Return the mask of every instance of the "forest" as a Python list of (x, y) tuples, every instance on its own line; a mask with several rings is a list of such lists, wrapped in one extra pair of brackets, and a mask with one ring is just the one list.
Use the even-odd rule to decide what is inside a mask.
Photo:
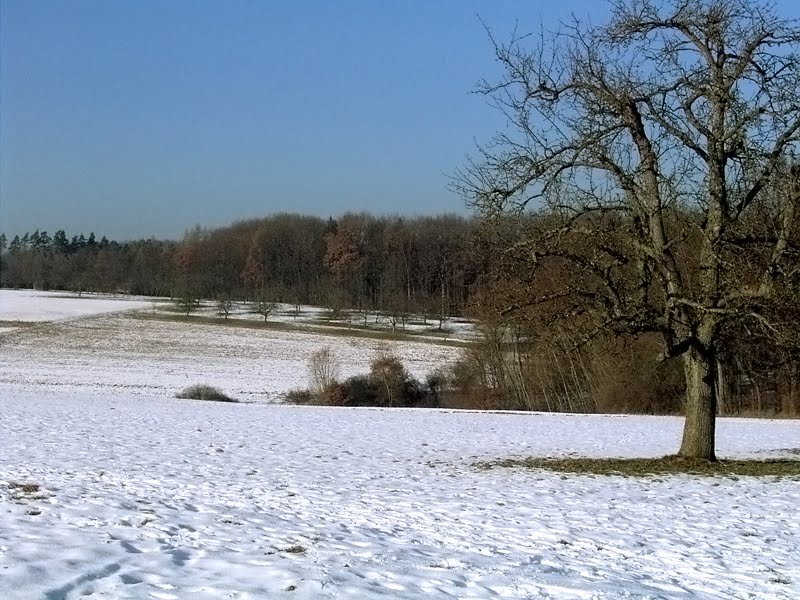
[(255, 219), (212, 230), (196, 227), (186, 233), (180, 242), (153, 240), (118, 242), (83, 234), (68, 239), (63, 229), (51, 236), (44, 230), (15, 236), (9, 241), (4, 233), (0, 280), (4, 287), (123, 293), (176, 298), (249, 300), (266, 299), (275, 302), (310, 304), (327, 307), (428, 314), (445, 318), (464, 312), (481, 276), (480, 254), (474, 251), (475, 221), (452, 215), (407, 219), (350, 213), (337, 219), (289, 214), (281, 214), (261, 219)]

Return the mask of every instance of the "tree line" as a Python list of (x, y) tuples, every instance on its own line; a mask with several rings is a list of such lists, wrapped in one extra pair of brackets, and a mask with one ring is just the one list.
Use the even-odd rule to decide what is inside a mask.
[(354, 214), (329, 219), (291, 214), (282, 214), (263, 219), (246, 221), (212, 231), (199, 229), (188, 232), (175, 251), (175, 295), (221, 299), (265, 300), (294, 304), (311, 304), (339, 311), (347, 308), (363, 312), (378, 311), (402, 319), (413, 313), (446, 318), (464, 312), (481, 272), (478, 256), (471, 248), (476, 222), (457, 216), (420, 217), (411, 219)]
[(62, 229), (51, 236), (45, 231), (16, 235), (9, 243), (3, 234), (0, 282), (4, 287), (128, 293), (190, 299), (268, 301), (322, 306), (337, 310), (348, 308), (364, 311), (379, 311), (402, 320), (412, 313), (445, 319), (464, 312), (484, 270), (478, 252), (474, 251), (476, 220), (450, 215), (411, 218), (379, 217), (366, 214), (347, 214), (335, 219), (293, 214), (280, 214), (215, 229), (193, 228), (179, 242), (150, 239), (122, 243), (80, 234), (69, 239)]
[(51, 236), (43, 229), (10, 238), (0, 233), (0, 286), (12, 288), (31, 288), (47, 290), (89, 291), (159, 296), (169, 295), (174, 285), (174, 255), (178, 244), (172, 241), (142, 240), (122, 243), (108, 240), (104, 235), (98, 242), (93, 232), (87, 237), (82, 233), (68, 238), (64, 230), (58, 230)]

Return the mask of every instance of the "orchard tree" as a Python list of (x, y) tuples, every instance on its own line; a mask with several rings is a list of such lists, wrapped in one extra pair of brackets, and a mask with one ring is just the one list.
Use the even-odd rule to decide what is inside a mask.
[(558, 304), (558, 316), (585, 324), (582, 334), (586, 340), (602, 330), (632, 335), (657, 333), (663, 341), (663, 358), (681, 357), (686, 380), (685, 425), (679, 456), (715, 460), (716, 374), (724, 337), (734, 331), (748, 331), (784, 340), (795, 319), (800, 262), (797, 251), (800, 189), (800, 164), (794, 159), (800, 137), (800, 28), (778, 14), (773, 4), (748, 0), (612, 0), (609, 20), (599, 27), (577, 19), (553, 33), (534, 37), (513, 35), (507, 43), (492, 42), (503, 74), (498, 82), (482, 82), (478, 88), (505, 114), (509, 125), (454, 177), (454, 185), (488, 224), (513, 221), (524, 235), (504, 248), (504, 257), (528, 285), (522, 294), (510, 295), (504, 310), (508, 314)]

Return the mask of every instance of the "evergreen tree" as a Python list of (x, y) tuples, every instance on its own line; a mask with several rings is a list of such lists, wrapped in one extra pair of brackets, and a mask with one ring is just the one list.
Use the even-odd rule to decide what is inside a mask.
[(70, 249), (69, 242), (67, 238), (64, 230), (59, 230), (55, 232), (52, 242), (53, 249), (60, 254), (68, 254)]
[(39, 235), (37, 247), (39, 249), (46, 249), (50, 247), (52, 241), (47, 231), (43, 230)]

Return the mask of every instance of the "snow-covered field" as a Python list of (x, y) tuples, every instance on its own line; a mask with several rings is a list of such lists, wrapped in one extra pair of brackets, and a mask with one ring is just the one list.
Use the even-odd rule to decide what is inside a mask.
[(32, 290), (0, 290), (0, 336), (16, 331), (22, 326), (51, 321), (61, 321), (96, 315), (122, 312), (144, 308), (152, 304), (148, 299), (136, 296), (97, 296), (89, 294), (78, 295), (62, 292), (40, 292)]
[(78, 320), (74, 319), (16, 331), (0, 337), (0, 386), (9, 394), (32, 389), (89, 398), (101, 398), (120, 393), (151, 398), (169, 398), (189, 384), (210, 384), (243, 401), (276, 401), (285, 391), (308, 386), (307, 363), (312, 353), (326, 346), (331, 348), (344, 377), (369, 371), (369, 362), (382, 351), (390, 350), (400, 357), (411, 373), (418, 377), (456, 358), (458, 348), (421, 342), (394, 342), (389, 346), (381, 340), (355, 337), (327, 336), (308, 332), (242, 328), (230, 326), (155, 320), (134, 313), (105, 315)]
[[(96, 296), (89, 294), (80, 295), (62, 292), (40, 292), (29, 290), (10, 290), (0, 289), (0, 322), (10, 327), (17, 323), (25, 323), (63, 320), (101, 314), (119, 312), (145, 308), (153, 303), (142, 297), (118, 296)], [(0, 331), (5, 331), (5, 326)]]
[[(393, 327), (391, 317), (382, 313), (354, 311), (340, 311), (339, 315), (334, 315), (327, 309), (315, 306), (276, 303), (268, 321), (278, 322), (300, 326), (313, 324), (316, 329), (333, 329), (350, 328), (373, 331), (393, 331), (397, 333), (416, 335), (424, 339), (444, 339), (467, 340), (475, 338), (477, 331), (474, 323), (464, 318), (453, 317), (443, 320), (440, 324), (438, 319), (426, 318), (420, 315), (409, 315), (404, 323), (397, 317)], [(234, 302), (231, 306), (229, 320), (263, 321), (263, 316), (253, 310), (253, 306), (245, 302)], [(192, 315), (207, 317), (221, 317), (217, 303), (206, 301), (199, 308), (192, 311)], [(161, 303), (154, 308), (160, 313), (168, 313), (175, 310), (168, 304)]]
[[(271, 400), (282, 389), (305, 384), (305, 356), (323, 343), (332, 346), (348, 371), (365, 370), (376, 341), (301, 333), (176, 323), (114, 313), (21, 329), (0, 338), (0, 599), (134, 598), (177, 599), (258, 598), (709, 598), (797, 598), (800, 594), (800, 482), (791, 479), (745, 478), (562, 476), (551, 472), (476, 468), (475, 461), (525, 455), (656, 456), (675, 451), (682, 421), (674, 418), (453, 412), (426, 410), (364, 410), (282, 406), (268, 403), (220, 404), (173, 399), (174, 392), (187, 383), (210, 382), (245, 400)], [(722, 419), (718, 427), (720, 456), (788, 456), (800, 449), (800, 423), (793, 421)], [(418, 375), (453, 356), (452, 347), (407, 343), (397, 348)]]

